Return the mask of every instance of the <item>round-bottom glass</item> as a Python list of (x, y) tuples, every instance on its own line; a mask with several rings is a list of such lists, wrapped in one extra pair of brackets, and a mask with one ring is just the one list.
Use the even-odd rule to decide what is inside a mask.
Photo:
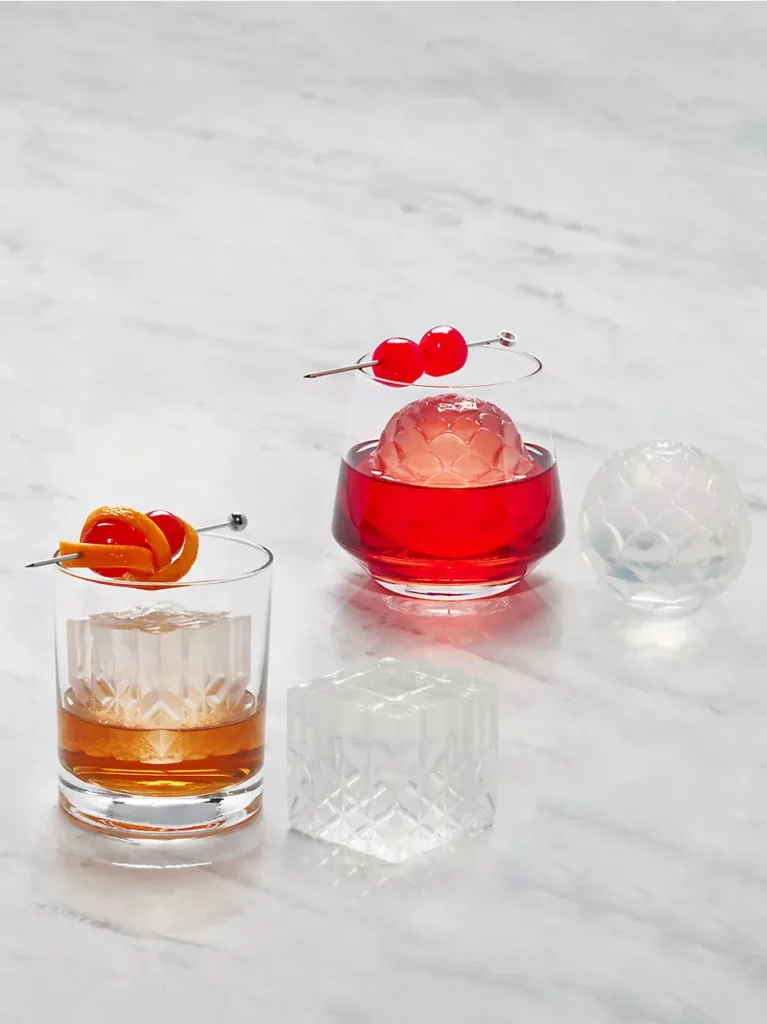
[(57, 573), (56, 618), (60, 806), (76, 822), (122, 838), (171, 839), (208, 835), (255, 820), (261, 810), (269, 637), (271, 553), (243, 539), (220, 535), (203, 536), (194, 576), (170, 585), (135, 584), (103, 578), (62, 566)]
[(480, 349), (472, 352), (465, 368), (445, 379), (395, 388), (384, 385), (364, 369), (349, 375), (355, 378), (349, 433), (340, 467), (333, 521), (333, 538), (384, 588), (407, 597), (440, 600), (469, 600), (496, 595), (512, 588), (563, 540), (564, 532), (562, 501), (555, 454), (540, 387), (541, 362), (529, 354), (515, 351)]

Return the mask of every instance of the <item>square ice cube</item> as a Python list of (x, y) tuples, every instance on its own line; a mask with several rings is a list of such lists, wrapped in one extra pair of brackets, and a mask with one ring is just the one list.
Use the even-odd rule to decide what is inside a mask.
[(350, 669), (292, 688), (288, 693), (288, 792), (290, 825), (296, 830), (394, 863), (489, 827), (494, 820), (497, 747), (497, 692), (494, 684), (441, 670), (422, 663), (385, 658), (378, 662)]
[(192, 611), (168, 603), (149, 608), (139, 607), (121, 612), (99, 614), (67, 621), (68, 682), (73, 700), (100, 720), (131, 728), (191, 728), (222, 723), (236, 711), (245, 696), (251, 673), (251, 617)]

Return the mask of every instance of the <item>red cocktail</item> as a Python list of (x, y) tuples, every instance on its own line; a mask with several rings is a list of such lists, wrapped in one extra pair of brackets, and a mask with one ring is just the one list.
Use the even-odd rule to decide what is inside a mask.
[(527, 449), (540, 471), (519, 480), (474, 487), (439, 488), (386, 479), (370, 472), (371, 453), (377, 442), (368, 442), (353, 449), (341, 465), (332, 535), (377, 581), (394, 589), (416, 587), (446, 596), (476, 587), (502, 589), (520, 580), (547, 554), (561, 542), (565, 531), (556, 461), (546, 449), (530, 445)]
[[(520, 581), (564, 537), (564, 523), (557, 467), (550, 439), (540, 425), (546, 418), (538, 389), (529, 386), (540, 370), (540, 361), (525, 353), (498, 351), (471, 354), (470, 363), (493, 364), (501, 375), (515, 369), (518, 375), (490, 385), (467, 385), (456, 379), (479, 371), (474, 364), (435, 386), (416, 384), (394, 390), (360, 371), (353, 375), (359, 378), (356, 431), (366, 430), (368, 439), (350, 446), (341, 463), (333, 524), (334, 539), (384, 587), (409, 596), (468, 599), (500, 592)], [(521, 426), (534, 415), (540, 426), (532, 431)], [(376, 431), (366, 424), (378, 422)]]

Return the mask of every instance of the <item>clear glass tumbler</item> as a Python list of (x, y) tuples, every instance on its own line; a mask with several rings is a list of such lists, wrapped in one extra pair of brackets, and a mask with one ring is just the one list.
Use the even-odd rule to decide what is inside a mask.
[(123, 837), (158, 838), (199, 836), (246, 822), (259, 814), (262, 802), (265, 716), (269, 645), (272, 554), (265, 548), (236, 536), (201, 534), (199, 556), (190, 576), (171, 584), (140, 584), (100, 577), (62, 564), (56, 571), (55, 619), (61, 807), (78, 821)]
[(337, 491), (333, 527), (334, 538), (382, 587), (407, 596), (444, 600), (482, 598), (511, 588), (563, 540), (564, 522), (556, 460), (542, 385), (542, 364), (534, 355), (514, 349), (491, 346), (471, 350), (466, 366), (455, 374), (439, 378), (422, 377), (416, 384), (394, 386), (377, 380), (369, 368), (349, 373), (353, 393)]

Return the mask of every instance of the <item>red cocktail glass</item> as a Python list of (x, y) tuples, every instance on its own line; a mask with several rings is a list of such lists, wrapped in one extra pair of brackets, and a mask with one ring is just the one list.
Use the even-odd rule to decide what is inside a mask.
[(556, 460), (542, 386), (542, 363), (529, 353), (490, 346), (472, 351), (463, 370), (443, 378), (422, 377), (416, 384), (394, 387), (377, 380), (369, 369), (350, 373), (354, 389), (349, 432), (339, 476), (333, 525), (333, 537), (383, 587), (406, 596), (439, 599), (473, 599), (503, 592), (522, 580), (534, 566), (563, 540), (564, 524)]

